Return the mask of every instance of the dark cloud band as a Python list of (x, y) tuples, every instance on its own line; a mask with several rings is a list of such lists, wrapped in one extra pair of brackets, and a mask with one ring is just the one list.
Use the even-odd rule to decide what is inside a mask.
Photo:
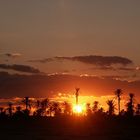
[(33, 67), (25, 65), (19, 65), (15, 64), (11, 65), (4, 64), (0, 64), (0, 69), (10, 70), (14, 70), (20, 72), (33, 73), (38, 74), (36, 73), (41, 73), (39, 70)]
[(82, 56), (66, 57), (60, 57), (48, 58), (40, 60), (31, 60), (28, 62), (36, 62), (45, 63), (53, 61), (62, 61), (66, 60), (71, 61), (76, 61), (81, 62), (85, 64), (90, 64), (98, 66), (109, 66), (118, 64), (125, 65), (133, 64), (133, 61), (127, 58), (118, 56), (100, 56), (94, 55), (91, 55), (87, 56)]
[(108, 66), (116, 64), (120, 64), (125, 65), (131, 64), (133, 63), (130, 59), (122, 57), (116, 56), (101, 56), (92, 55), (88, 56), (82, 56), (66, 57), (54, 57), (58, 60), (64, 60), (77, 61), (87, 64), (99, 65), (100, 67), (100, 65), (103, 66)]

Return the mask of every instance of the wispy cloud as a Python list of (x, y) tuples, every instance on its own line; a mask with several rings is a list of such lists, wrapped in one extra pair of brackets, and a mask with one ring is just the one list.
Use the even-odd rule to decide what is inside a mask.
[(10, 70), (14, 70), (20, 72), (33, 73), (38, 74), (36, 73), (41, 73), (40, 70), (37, 69), (33, 67), (25, 65), (20, 65), (16, 64), (10, 65), (4, 64), (0, 64), (0, 69)]
[(44, 63), (51, 62), (55, 60), (54, 58), (46, 58), (44, 59), (40, 59), (32, 60), (28, 60), (28, 62), (32, 62), (36, 63), (36, 62), (40, 63)]
[(132, 71), (130, 72), (139, 71), (140, 70), (139, 67), (134, 67), (136, 66), (130, 67), (121, 67), (123, 66), (119, 67), (107, 66), (98, 66), (100, 67), (95, 67), (91, 69), (94, 70), (105, 70), (118, 71)]
[(4, 55), (8, 57), (13, 57), (11, 58), (19, 57), (23, 54), (19, 53), (5, 53)]

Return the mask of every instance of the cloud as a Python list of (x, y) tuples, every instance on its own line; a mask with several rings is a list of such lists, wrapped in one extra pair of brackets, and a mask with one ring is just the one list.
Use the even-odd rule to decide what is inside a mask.
[(90, 55), (88, 56), (82, 56), (66, 57), (54, 57), (58, 60), (64, 60), (77, 61), (87, 64), (91, 64), (99, 66), (110, 66), (115, 64), (119, 64), (126, 65), (134, 63), (129, 59), (124, 57), (114, 56), (102, 56)]
[(136, 68), (129, 68), (125, 67), (122, 67), (118, 68), (118, 70), (127, 71), (136, 71)]
[(8, 57), (13, 57), (11, 58), (19, 57), (22, 55), (19, 53), (5, 53), (4, 55)]
[(11, 65), (4, 64), (0, 64), (0, 69), (10, 70), (14, 70), (20, 72), (32, 73), (37, 74), (37, 73), (41, 73), (39, 70), (33, 67), (25, 65), (19, 65), (15, 64)]
[(95, 70), (106, 70), (119, 71), (129, 71), (134, 72), (135, 71), (139, 71), (138, 67), (120, 67), (106, 66), (102, 66), (93, 68), (91, 69)]
[(100, 66), (96, 67), (90, 68), (90, 70), (109, 70), (116, 71), (116, 68), (112, 66)]
[(54, 61), (54, 58), (47, 58), (43, 59), (33, 60), (28, 60), (28, 62), (34, 62), (45, 63)]
[(28, 62), (39, 62), (44, 63), (54, 61), (65, 61), (63, 60), (74, 61), (81, 62), (85, 64), (89, 64), (97, 66), (109, 66), (119, 64), (126, 66), (125, 65), (133, 64), (133, 61), (127, 58), (118, 56), (100, 56), (94, 55), (90, 55), (88, 56), (82, 56), (66, 57), (58, 57), (58, 56), (56, 57), (44, 59), (36, 60), (31, 60)]

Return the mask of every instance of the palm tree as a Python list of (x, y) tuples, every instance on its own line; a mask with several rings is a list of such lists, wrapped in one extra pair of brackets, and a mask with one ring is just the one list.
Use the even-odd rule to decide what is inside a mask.
[(6, 118), (7, 117), (5, 109), (2, 107), (0, 107), (0, 118)]
[(130, 98), (128, 103), (127, 104), (127, 112), (128, 116), (133, 116), (134, 112), (134, 95), (135, 94), (131, 93), (129, 95)]
[(11, 103), (7, 104), (9, 105), (8, 112), (9, 112), (9, 116), (12, 117), (12, 113), (13, 107), (12, 108), (13, 104)]
[(46, 116), (47, 114), (46, 110), (48, 107), (50, 102), (48, 98), (44, 99), (42, 102), (41, 100), (41, 105), (42, 115)]
[(16, 107), (16, 112), (21, 112), (21, 107), (19, 106)]
[(53, 110), (55, 114), (55, 116), (60, 116), (61, 111), (60, 106), (61, 105), (57, 102), (54, 102), (53, 105)]
[(108, 108), (109, 106), (108, 112), (109, 116), (112, 116), (114, 113), (115, 109), (115, 105), (113, 100), (108, 100), (107, 102)]
[(137, 104), (136, 110), (136, 114), (139, 115), (140, 115), (140, 104)]
[(132, 93), (129, 94), (130, 98), (130, 102), (132, 102), (133, 104), (134, 94)]
[(1, 116), (4, 110), (4, 108), (2, 107), (0, 107), (0, 116)]
[(72, 111), (72, 107), (71, 106), (68, 102), (64, 102), (63, 106), (64, 104), (64, 114), (66, 115), (70, 115)]
[(98, 101), (94, 101), (92, 110), (93, 110), (94, 113), (98, 111), (98, 107), (99, 103)]
[(36, 108), (38, 109), (40, 106), (40, 101), (38, 99), (36, 102)]
[(87, 115), (91, 115), (92, 111), (91, 108), (90, 103), (87, 103), (86, 105), (86, 109)]
[(79, 93), (80, 88), (75, 88), (76, 90), (75, 96), (76, 98), (76, 105), (78, 105), (78, 101)]
[(4, 109), (3, 107), (0, 107), (0, 113), (1, 115)]
[(41, 108), (45, 110), (46, 110), (47, 106), (48, 108), (49, 103), (49, 99), (47, 98), (45, 99), (41, 102)]
[(30, 97), (25, 97), (23, 101), (25, 103), (25, 107), (27, 111), (28, 109), (29, 108), (31, 107), (29, 101), (30, 103), (29, 98)]
[(23, 113), (21, 109), (21, 106), (17, 106), (16, 108), (16, 112), (14, 113), (14, 117), (18, 118), (18, 119), (22, 118), (24, 114)]
[(120, 109), (121, 111), (120, 106), (121, 96), (123, 93), (122, 94), (122, 89), (116, 89), (115, 92), (116, 97), (117, 95), (118, 103), (118, 113), (120, 116)]
[(30, 100), (28, 96), (24, 98), (23, 102), (25, 105), (25, 110), (23, 110), (23, 112), (26, 118), (27, 117), (28, 117), (30, 113), (31, 107)]

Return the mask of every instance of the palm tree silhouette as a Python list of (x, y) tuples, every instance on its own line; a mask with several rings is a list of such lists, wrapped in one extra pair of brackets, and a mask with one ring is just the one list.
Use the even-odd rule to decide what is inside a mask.
[(39, 109), (40, 107), (40, 101), (38, 99), (36, 102), (36, 108)]
[(134, 95), (135, 94), (131, 93), (129, 95), (130, 98), (128, 103), (127, 104), (127, 112), (128, 116), (133, 116), (134, 112)]
[(2, 107), (0, 107), (0, 115), (2, 113), (4, 108)]
[(0, 107), (0, 120), (1, 118), (4, 119), (7, 117), (5, 109), (2, 107)]
[(31, 105), (29, 97), (28, 96), (24, 98), (23, 102), (25, 105), (25, 110), (23, 110), (23, 112), (25, 116), (25, 117), (29, 117), (30, 111), (31, 109)]
[(54, 102), (53, 105), (53, 110), (55, 114), (55, 116), (60, 116), (61, 111), (60, 106), (61, 105), (57, 102)]
[(18, 119), (23, 118), (24, 114), (21, 108), (21, 106), (17, 106), (16, 109), (16, 111), (13, 116)]
[(2, 107), (0, 107), (0, 116), (3, 114), (4, 108)]
[(72, 111), (72, 109), (71, 105), (67, 102), (65, 101), (63, 105), (64, 105), (64, 114), (66, 115), (70, 115)]
[(76, 105), (78, 105), (78, 101), (79, 93), (80, 88), (75, 88), (76, 92), (75, 94), (76, 100)]
[(11, 103), (7, 104), (9, 105), (8, 112), (9, 112), (9, 116), (12, 117), (12, 113), (13, 107), (12, 108), (13, 104)]
[(140, 115), (140, 104), (137, 104), (136, 110), (136, 114), (139, 115)]
[(31, 108), (29, 101), (30, 103), (29, 97), (25, 97), (23, 101), (25, 104), (26, 111), (27, 110)]
[(98, 103), (98, 101), (94, 101), (92, 110), (95, 114), (98, 110), (99, 101)]
[(121, 96), (123, 93), (122, 94), (122, 89), (116, 89), (115, 92), (116, 97), (117, 95), (118, 103), (118, 113), (120, 116), (120, 109), (121, 111), (120, 106)]
[(114, 113), (115, 109), (115, 105), (113, 100), (108, 100), (107, 102), (108, 108), (109, 106), (108, 112), (109, 116), (112, 116)]
[(48, 98), (44, 99), (41, 103), (41, 107), (42, 109), (46, 109), (48, 107), (49, 103), (49, 99)]
[(91, 108), (90, 103), (87, 103), (86, 106), (86, 111), (87, 115), (91, 115), (92, 111)]

